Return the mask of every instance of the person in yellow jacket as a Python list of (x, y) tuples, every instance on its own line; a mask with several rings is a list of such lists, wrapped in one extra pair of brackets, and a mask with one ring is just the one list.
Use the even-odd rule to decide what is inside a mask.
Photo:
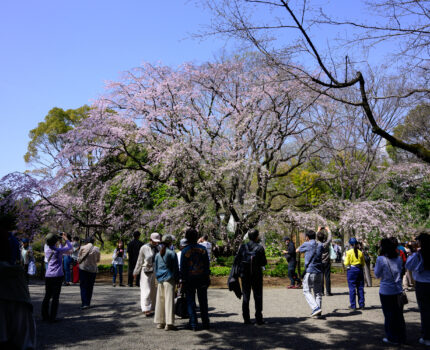
[(357, 310), (356, 303), (356, 295), (358, 295), (358, 301), (359, 309), (363, 309), (365, 307), (364, 288), (364, 275), (363, 270), (365, 263), (364, 256), (362, 252), (358, 249), (359, 244), (356, 238), (354, 237), (349, 240), (349, 243), (352, 248), (347, 251), (346, 254), (344, 264), (347, 269), (347, 278), (349, 289), (350, 304), (349, 308), (353, 310)]

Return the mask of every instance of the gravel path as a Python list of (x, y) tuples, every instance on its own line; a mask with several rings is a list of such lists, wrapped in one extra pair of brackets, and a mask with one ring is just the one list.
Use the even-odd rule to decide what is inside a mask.
[[(317, 319), (309, 318), (310, 311), (301, 290), (288, 290), (284, 288), (264, 289), (264, 316), (267, 324), (262, 326), (243, 325), (241, 315), (241, 301), (226, 289), (210, 289), (208, 293), (211, 324), (211, 330), (194, 332), (185, 329), (188, 320), (177, 320), (178, 331), (166, 331), (156, 329), (152, 318), (146, 318), (140, 313), (138, 288), (122, 288), (96, 283), (93, 300), (93, 308), (84, 311), (80, 310), (79, 286), (62, 287), (59, 315), (62, 321), (54, 324), (48, 324), (40, 321), (40, 306), (44, 293), (44, 286), (32, 284), (30, 289), (34, 305), (37, 325), (38, 349), (151, 349), (338, 349), (388, 349), (381, 341), (383, 335), (383, 316), (379, 300), (378, 288), (366, 288), (366, 310), (354, 312), (348, 310), (348, 296), (346, 288), (339, 287), (333, 288), (334, 296), (323, 298), (323, 318)], [(409, 292), (408, 296), (410, 301), (405, 310), (405, 316), (409, 341), (402, 349), (416, 349), (422, 347), (418, 344), (420, 321), (414, 292)], [(251, 315), (254, 306), (251, 302)]]

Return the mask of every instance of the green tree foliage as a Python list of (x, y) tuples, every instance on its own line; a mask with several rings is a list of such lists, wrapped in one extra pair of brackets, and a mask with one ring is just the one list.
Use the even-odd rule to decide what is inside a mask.
[(306, 205), (315, 206), (321, 203), (322, 199), (323, 189), (320, 182), (319, 184), (317, 179), (321, 178), (319, 174), (309, 171), (305, 169), (295, 169), (291, 174), (291, 180), (298, 192), (304, 192), (302, 197), (304, 200)]
[(53, 157), (56, 153), (60, 152), (63, 147), (63, 141), (59, 136), (66, 133), (76, 127), (83, 119), (87, 118), (90, 110), (89, 106), (85, 105), (79, 108), (64, 110), (61, 108), (56, 107), (51, 109), (45, 117), (43, 121), (38, 123), (38, 126), (29, 132), (30, 141), (28, 144), (27, 152), (24, 156), (24, 160), (28, 163), (41, 161), (42, 155)]
[[(425, 148), (430, 148), (430, 105), (424, 104), (416, 107), (409, 112), (405, 117), (402, 123), (397, 126), (394, 130), (394, 137), (401, 138), (412, 144), (422, 144)], [(407, 159), (416, 158), (413, 155), (401, 149), (393, 147), (390, 143), (388, 143), (386, 149), (391, 159), (397, 162)]]

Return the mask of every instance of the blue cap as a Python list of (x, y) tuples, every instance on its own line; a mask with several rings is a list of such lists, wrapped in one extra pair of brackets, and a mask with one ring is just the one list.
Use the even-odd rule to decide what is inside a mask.
[(351, 237), (353, 238), (350, 238), (349, 243), (350, 245), (354, 245), (358, 243), (357, 239), (355, 237)]
[(20, 241), (22, 241), (22, 243), (28, 243), (29, 241), (29, 239), (28, 238), (24, 238)]

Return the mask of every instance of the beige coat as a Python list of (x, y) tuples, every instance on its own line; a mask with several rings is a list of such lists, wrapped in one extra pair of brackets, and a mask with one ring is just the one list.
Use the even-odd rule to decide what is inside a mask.
[[(87, 271), (92, 273), (96, 273), (98, 271), (97, 266), (97, 264), (100, 260), (100, 251), (98, 247), (93, 246), (93, 244), (89, 243), (81, 247), (78, 257), (79, 269)], [(81, 262), (82, 259), (87, 255), (88, 251), (90, 251), (90, 252), (86, 258)]]
[(143, 272), (149, 272), (153, 271), (153, 264), (154, 256), (153, 251), (151, 248), (150, 243), (146, 243), (148, 244), (143, 245), (140, 249), (137, 262), (133, 273), (134, 275), (138, 275), (142, 273)]

